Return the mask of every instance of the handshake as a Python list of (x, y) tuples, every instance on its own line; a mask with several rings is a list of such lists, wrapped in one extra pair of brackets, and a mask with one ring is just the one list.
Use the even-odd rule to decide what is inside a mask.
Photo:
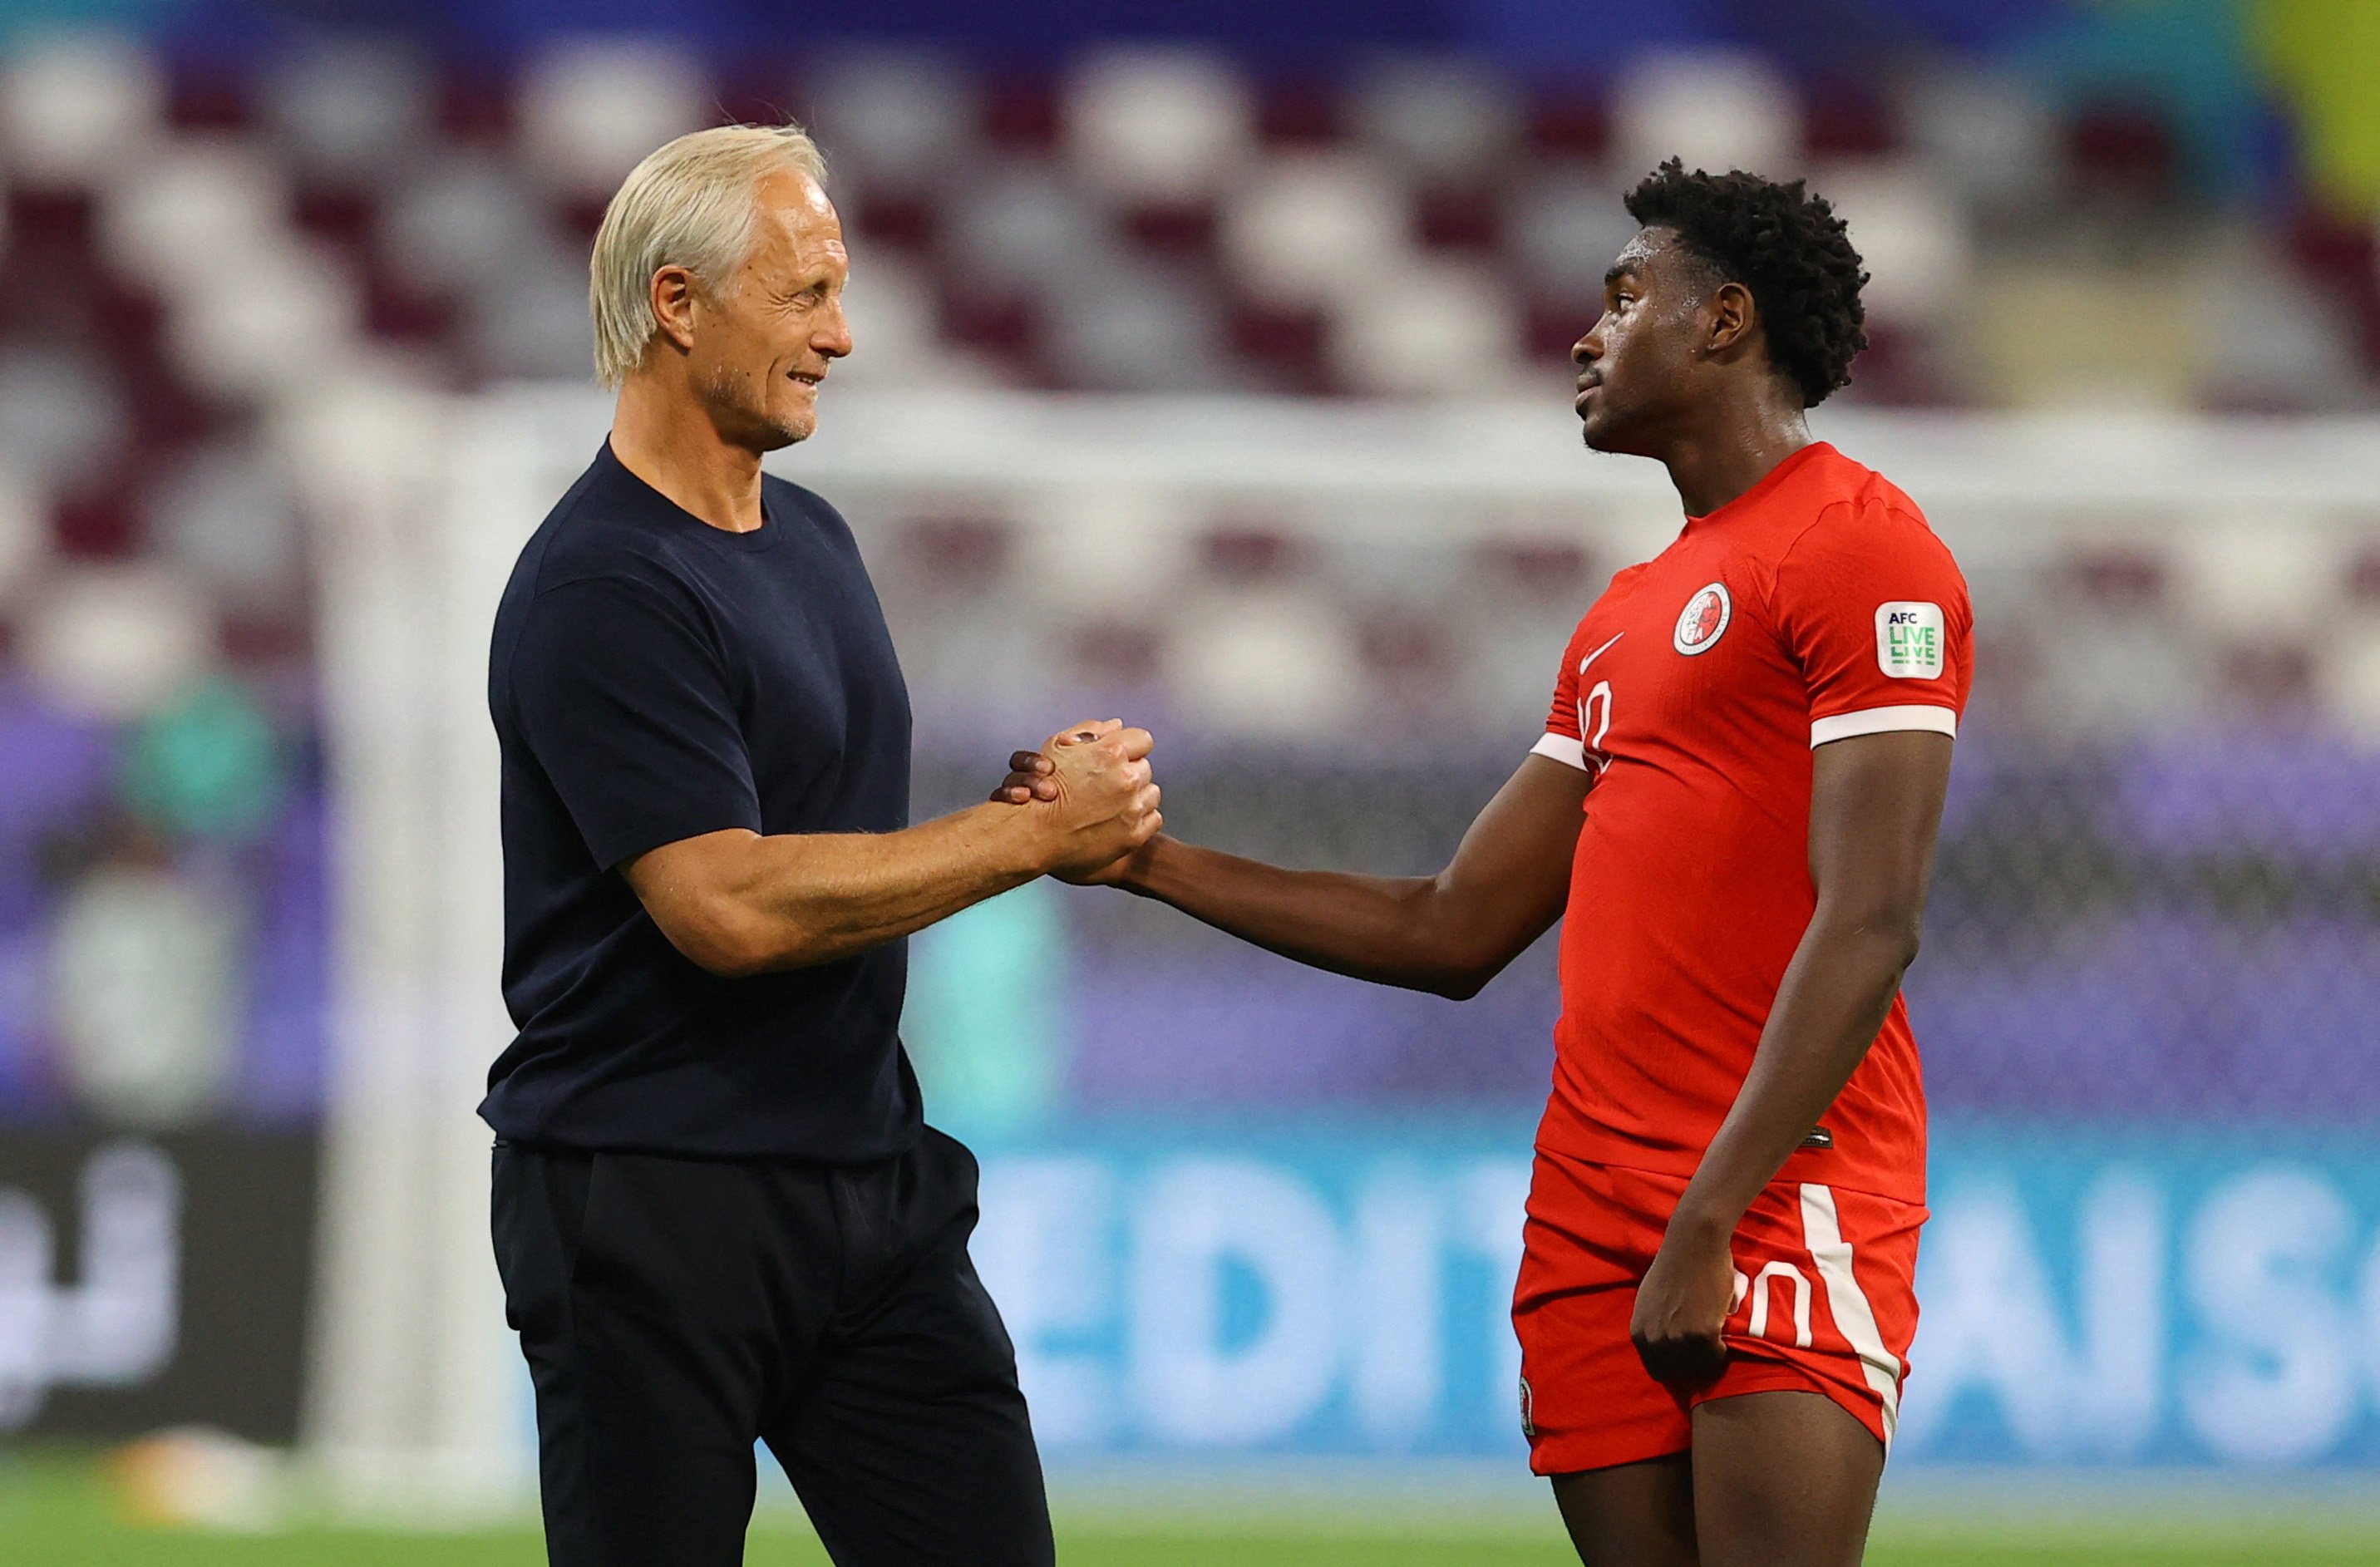
[(1050, 737), (1040, 750), (1013, 753), (1008, 775), (990, 798), (1030, 812), (1037, 837), (1037, 869), (1076, 885), (1122, 881), (1138, 853), (1161, 831), (1160, 794), (1148, 759), (1154, 741), (1149, 733), (1111, 719), (1072, 724)]

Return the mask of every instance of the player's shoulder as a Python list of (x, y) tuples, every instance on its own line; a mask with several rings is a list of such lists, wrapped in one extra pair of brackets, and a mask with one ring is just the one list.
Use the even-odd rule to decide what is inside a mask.
[(1807, 556), (1844, 551), (1902, 551), (1950, 559), (1950, 552), (1935, 532), (1918, 503), (1885, 475), (1828, 446), (1798, 476), (1791, 505), (1778, 508), (1771, 545), (1780, 558), (1789, 555)]
[(1921, 506), (1907, 492), (1883, 474), (1822, 442), (1794, 478), (1791, 504), (1778, 508), (1779, 517), (1792, 532), (1809, 525), (1888, 517), (1931, 531)]

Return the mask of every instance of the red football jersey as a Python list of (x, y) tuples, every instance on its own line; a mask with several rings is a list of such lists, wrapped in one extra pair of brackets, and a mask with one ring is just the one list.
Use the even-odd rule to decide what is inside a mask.
[[(1815, 747), (1838, 739), (1908, 728), (1954, 734), (1971, 683), (1971, 611), (1960, 569), (1907, 495), (1822, 442), (1794, 453), (1738, 500), (1696, 519), (1655, 560), (1621, 571), (1581, 623), (1564, 660), (1540, 754), (1597, 771), (1576, 852), (1559, 960), (1562, 998), (1552, 1092), (1538, 1146), (1592, 1162), (1691, 1174), (1745, 1079), (1782, 977), (1815, 908), (1806, 854)], [(1780, 1175), (1923, 1203), (1925, 1135), (1922, 1072), (1903, 1002), (1896, 999), (1878, 1039), (1820, 1125), (1830, 1146), (1797, 1151)]]

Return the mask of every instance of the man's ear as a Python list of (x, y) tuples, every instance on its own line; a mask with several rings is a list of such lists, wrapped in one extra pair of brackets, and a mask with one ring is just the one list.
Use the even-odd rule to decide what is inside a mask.
[(1727, 356), (1750, 343), (1758, 327), (1756, 308), (1749, 289), (1740, 282), (1730, 281), (1719, 285), (1711, 296), (1708, 306), (1710, 322), (1705, 350), (1712, 355)]
[(671, 265), (657, 269), (650, 284), (651, 307), (659, 334), (682, 351), (689, 350), (692, 345), (696, 284), (691, 273), (682, 266)]

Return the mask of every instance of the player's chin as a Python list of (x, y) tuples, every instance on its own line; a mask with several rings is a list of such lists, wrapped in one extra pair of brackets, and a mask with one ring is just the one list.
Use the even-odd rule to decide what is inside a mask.
[(1626, 420), (1613, 419), (1597, 399), (1597, 406), (1591, 408), (1582, 419), (1582, 437), (1584, 444), (1590, 450), (1609, 455), (1644, 455)]

